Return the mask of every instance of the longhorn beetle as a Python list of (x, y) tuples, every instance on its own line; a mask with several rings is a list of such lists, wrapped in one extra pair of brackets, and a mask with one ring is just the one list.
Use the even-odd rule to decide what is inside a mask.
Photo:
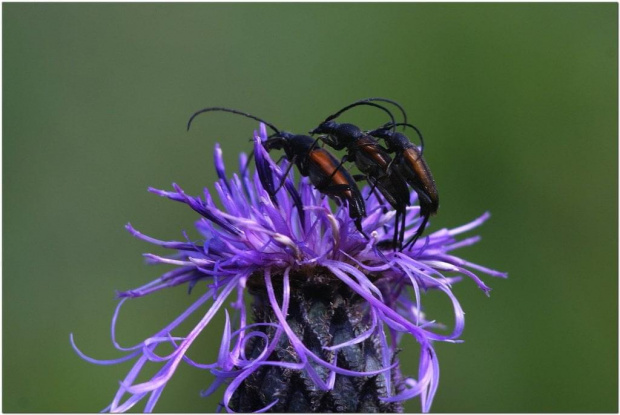
[[(397, 124), (387, 124), (378, 129), (367, 132), (371, 136), (383, 139), (386, 145), (386, 149), (389, 153), (394, 154), (394, 159), (390, 167), (403, 177), (418, 195), (420, 210), (420, 215), (423, 220), (415, 234), (403, 247), (413, 245), (423, 232), (428, 222), (430, 216), (437, 213), (439, 205), (439, 198), (437, 189), (431, 172), (425, 160), (422, 156), (423, 138), (419, 130), (413, 125), (406, 123), (399, 123)], [(420, 138), (421, 144), (420, 148), (411, 142), (406, 135), (395, 131), (395, 127), (400, 125), (414, 129)]]
[[(314, 187), (322, 193), (333, 198), (344, 201), (348, 204), (349, 215), (353, 220), (357, 229), (368, 239), (367, 235), (362, 230), (361, 221), (366, 215), (365, 203), (354, 179), (336, 158), (325, 149), (317, 147), (315, 140), (310, 136), (294, 134), (280, 130), (273, 125), (253, 115), (232, 109), (220, 107), (209, 107), (196, 112), (190, 118), (188, 125), (188, 130), (193, 120), (197, 115), (211, 111), (223, 111), (243, 116), (261, 122), (275, 132), (262, 144), (268, 152), (273, 149), (284, 150), (285, 157), (289, 162), (289, 166), (283, 175), (282, 180), (277, 189), (273, 190), (273, 183), (271, 175), (264, 166), (256, 166), (261, 181), (274, 201), (277, 192), (284, 184), (291, 167), (296, 165), (301, 175), (309, 178)], [(304, 210), (299, 204), (298, 209)]]

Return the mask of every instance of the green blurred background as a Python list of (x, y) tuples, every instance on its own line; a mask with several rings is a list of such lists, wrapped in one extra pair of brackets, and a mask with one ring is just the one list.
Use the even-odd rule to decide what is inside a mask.
[[(254, 122), (223, 114), (200, 117), (189, 134), (184, 129), (189, 116), (203, 106), (229, 106), (254, 113), (288, 130), (304, 132), (347, 103), (368, 96), (384, 96), (400, 101), (426, 137), (426, 156), (441, 193), (441, 208), (430, 229), (459, 226), (489, 209), (493, 217), (478, 231), (483, 241), (458, 253), (461, 257), (511, 274), (507, 281), (484, 277), (493, 290), (489, 299), (468, 280), (454, 288), (468, 316), (463, 344), (438, 344), (442, 376), (433, 412), (614, 412), (618, 411), (617, 104), (617, 4), (37, 4), (4, 3), (3, 8), (3, 248), (3, 412), (93, 412), (107, 406), (130, 364), (102, 368), (80, 360), (68, 345), (70, 331), (86, 354), (103, 359), (119, 357), (109, 340), (109, 322), (115, 306), (114, 291), (138, 287), (165, 270), (143, 265), (142, 252), (163, 252), (131, 237), (122, 227), (128, 222), (153, 237), (175, 239), (197, 219), (191, 209), (147, 193), (148, 185), (166, 189), (175, 181), (194, 194), (213, 183), (212, 147), (219, 140), (232, 168), (238, 152), (247, 148)], [(197, 297), (180, 288), (128, 303), (121, 315), (119, 333), (122, 344), (131, 345), (165, 324)], [(210, 381), (208, 373), (182, 366), (161, 397), (158, 412), (208, 412), (214, 410), (220, 395), (205, 400), (197, 395)], [(217, 335), (202, 339), (190, 354), (201, 362), (214, 357)], [(375, 110), (352, 111), (347, 120), (371, 127), (385, 121)], [(416, 350), (401, 353), (406, 367), (415, 372)], [(406, 411), (419, 411), (419, 400), (408, 402)]]

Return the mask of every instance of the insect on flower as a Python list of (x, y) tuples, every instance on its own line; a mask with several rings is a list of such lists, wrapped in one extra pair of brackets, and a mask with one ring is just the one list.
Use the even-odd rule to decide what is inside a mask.
[[(478, 236), (461, 237), (490, 218), (488, 212), (461, 227), (440, 229), (428, 235), (424, 243), (406, 251), (382, 250), (378, 244), (392, 235), (395, 210), (365, 186), (367, 217), (350, 217), (351, 204), (342, 203), (334, 207), (312, 182), (310, 172), (294, 183), (294, 192), (275, 192), (273, 183), (285, 177), (284, 168), (270, 158), (267, 131), (264, 123), (254, 135), (254, 172), (249, 172), (246, 154), (240, 154), (238, 172), (227, 174), (221, 148), (216, 144), (213, 163), (219, 179), (200, 196), (191, 196), (175, 183), (170, 190), (148, 189), (151, 193), (187, 206), (197, 213), (194, 239), (182, 232), (181, 240), (162, 240), (143, 234), (127, 223), (129, 233), (157, 250), (167, 250), (167, 254), (144, 254), (150, 263), (174, 267), (141, 287), (119, 292), (120, 300), (111, 322), (112, 344), (123, 356), (99, 361), (83, 353), (70, 335), (71, 345), (82, 359), (104, 366), (132, 362), (105, 412), (125, 412), (144, 401), (144, 412), (152, 412), (160, 398), (179, 403), (178, 397), (164, 395), (164, 390), (181, 365), (209, 373), (210, 384), (195, 386), (202, 396), (211, 396), (221, 387), (220, 408), (230, 412), (402, 412), (402, 402), (418, 397), (423, 413), (429, 411), (439, 386), (439, 357), (434, 348), (438, 342), (458, 343), (464, 329), (465, 315), (451, 286), (468, 277), (488, 296), (490, 289), (475, 272), (503, 278), (507, 275), (467, 261), (453, 252), (478, 242)], [(121, 345), (115, 330), (123, 304), (157, 292), (161, 294), (179, 286), (190, 287), (189, 306), (161, 329), (150, 333), (135, 345)], [(435, 321), (425, 307), (428, 298), (445, 297), (450, 316), (446, 326)], [(402, 374), (398, 358), (415, 353), (418, 358), (417, 372), (409, 376)], [(418, 223), (418, 209), (407, 209), (405, 224)], [(361, 239), (354, 223), (359, 218), (370, 239)], [(212, 323), (218, 312), (225, 318), (223, 330), (217, 330)], [(195, 343), (205, 337), (215, 343), (209, 352)], [(417, 343), (416, 349), (402, 342), (407, 338)], [(280, 136), (270, 145), (287, 145)], [(416, 229), (407, 228), (404, 237), (410, 238)], [(305, 156), (293, 149), (290, 158)], [(169, 307), (165, 299), (160, 306)]]
[[(281, 131), (273, 125), (253, 115), (232, 109), (219, 107), (208, 107), (193, 114), (188, 123), (188, 130), (195, 116), (203, 113), (213, 111), (220, 111), (232, 113), (253, 119), (263, 123), (275, 132), (262, 144), (267, 151), (274, 149), (284, 150), (284, 157), (288, 160), (289, 165), (281, 178), (280, 184), (274, 189), (273, 179), (269, 169), (257, 164), (257, 171), (271, 198), (275, 200), (275, 195), (286, 183), (288, 174), (293, 165), (296, 165), (301, 175), (309, 178), (311, 183), (322, 193), (335, 199), (347, 203), (350, 217), (354, 220), (355, 225), (359, 232), (368, 240), (368, 236), (364, 232), (361, 224), (362, 218), (366, 216), (365, 204), (360, 191), (354, 179), (339, 161), (325, 149), (316, 146), (316, 141), (311, 137), (304, 135), (297, 135), (285, 131)], [(297, 205), (301, 216), (304, 207)]]
[(393, 242), (393, 247), (402, 247), (405, 229), (405, 211), (410, 202), (410, 195), (407, 183), (401, 174), (390, 169), (393, 161), (386, 150), (370, 135), (354, 124), (340, 123), (333, 121), (346, 111), (355, 107), (365, 105), (379, 108), (387, 112), (392, 120), (388, 125), (396, 125), (391, 112), (384, 107), (370, 101), (384, 101), (396, 104), (403, 114), (406, 123), (406, 115), (401, 106), (393, 101), (383, 98), (370, 98), (354, 102), (329, 116), (314, 129), (311, 134), (320, 134), (319, 139), (336, 150), (346, 149), (347, 153), (342, 159), (342, 163), (349, 161), (354, 163), (371, 186), (371, 191), (378, 190), (396, 212)]
[[(394, 154), (394, 158), (390, 167), (396, 171), (400, 177), (404, 178), (417, 194), (419, 202), (422, 221), (413, 237), (404, 245), (405, 248), (414, 244), (418, 238), (422, 235), (430, 216), (436, 214), (439, 206), (439, 198), (434, 179), (428, 165), (422, 155), (423, 147), (423, 137), (419, 130), (411, 124), (405, 123), (387, 124), (378, 129), (368, 132), (369, 135), (385, 140), (387, 152)], [(422, 142), (420, 148), (412, 143), (406, 135), (395, 131), (394, 127), (403, 125), (414, 129)]]

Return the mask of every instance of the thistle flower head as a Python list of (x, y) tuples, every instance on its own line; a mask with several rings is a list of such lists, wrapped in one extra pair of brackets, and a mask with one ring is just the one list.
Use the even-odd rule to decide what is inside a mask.
[[(148, 189), (152, 193), (187, 205), (201, 216), (194, 225), (201, 237), (197, 240), (163, 241), (144, 235), (128, 224), (126, 229), (134, 236), (147, 242), (173, 251), (172, 255), (144, 254), (149, 262), (175, 265), (174, 269), (145, 285), (119, 294), (120, 300), (112, 321), (112, 342), (124, 357), (107, 361), (95, 360), (82, 353), (71, 339), (74, 349), (87, 361), (108, 365), (133, 359), (134, 365), (122, 382), (107, 411), (124, 412), (145, 399), (145, 411), (151, 411), (180, 363), (210, 371), (214, 377), (213, 383), (202, 392), (205, 396), (223, 388), (222, 407), (229, 411), (236, 409), (235, 399), (252, 377), (269, 366), (300, 377), (318, 394), (335, 389), (341, 378), (360, 379), (380, 379), (380, 400), (386, 404), (400, 402), (419, 396), (423, 412), (430, 409), (439, 382), (439, 364), (433, 345), (437, 341), (458, 342), (464, 327), (464, 313), (450, 286), (464, 276), (471, 279), (486, 295), (491, 290), (473, 271), (501, 277), (506, 275), (471, 263), (452, 255), (453, 250), (476, 243), (479, 237), (458, 238), (487, 220), (488, 213), (463, 226), (453, 229), (441, 229), (418, 240), (414, 246), (401, 252), (382, 248), (382, 242), (392, 240), (395, 211), (375, 197), (368, 188), (363, 189), (367, 214), (361, 223), (368, 240), (357, 229), (344, 203), (335, 204), (317, 190), (303, 176), (296, 184), (292, 172), (284, 178), (285, 166), (276, 164), (261, 144), (268, 137), (263, 124), (254, 138), (255, 173), (250, 174), (248, 158), (242, 154), (239, 160), (240, 172), (229, 177), (226, 172), (220, 147), (216, 145), (213, 162), (218, 176), (213, 193), (205, 189), (203, 197), (187, 195), (176, 183), (171, 191)], [(121, 305), (128, 299), (145, 296), (159, 290), (186, 284), (198, 298), (184, 312), (158, 332), (131, 347), (122, 347), (116, 341), (114, 330)], [(349, 338), (341, 340), (333, 330), (318, 335), (320, 345), (308, 345), (305, 336), (289, 317), (299, 289), (325, 286), (344, 295), (347, 299), (342, 307), (356, 306), (354, 312), (343, 308), (359, 324)], [(187, 352), (199, 335), (211, 330), (208, 325), (219, 311), (225, 313), (225, 324), (216, 361), (200, 363), (188, 358)], [(430, 291), (446, 295), (452, 304), (454, 319), (449, 330), (425, 316), (422, 300)], [(411, 335), (420, 346), (418, 373), (410, 378), (401, 375), (396, 354), (401, 338)], [(347, 354), (358, 345), (372, 340), (378, 352), (378, 361), (363, 367), (350, 364)], [(420, 219), (415, 192), (411, 192), (412, 207), (408, 208), (406, 240), (416, 232)], [(204, 303), (209, 305), (198, 324), (188, 333), (178, 334), (178, 326), (192, 314), (201, 312)], [(272, 318), (254, 322), (244, 300), (249, 291), (258, 300), (253, 314), (268, 313)], [(137, 383), (136, 378), (143, 368), (152, 362), (162, 366), (149, 380)], [(285, 397), (278, 394), (255, 411), (275, 410)], [(162, 344), (172, 345), (173, 352), (167, 355), (157, 354)], [(284, 185), (272, 198), (269, 193), (283, 181)], [(280, 352), (283, 347), (288, 351), (285, 359)]]

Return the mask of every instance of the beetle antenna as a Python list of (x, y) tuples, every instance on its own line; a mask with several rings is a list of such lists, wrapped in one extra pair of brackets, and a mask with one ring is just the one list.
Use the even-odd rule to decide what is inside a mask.
[(236, 110), (222, 107), (208, 107), (210, 108), (205, 108), (194, 113), (190, 118), (187, 125), (187, 130), (189, 131), (191, 124), (196, 116), (203, 113), (213, 111), (220, 111), (227, 112), (239, 115), (256, 120), (266, 125), (274, 131), (275, 131), (277, 135), (280, 135), (280, 132), (273, 124), (269, 123), (262, 119), (253, 115)]
[(385, 98), (379, 97), (374, 97), (370, 98), (362, 99), (356, 102), (361, 102), (380, 101), (390, 103), (398, 108), (403, 116), (403, 123), (407, 123), (407, 115), (403, 107), (397, 102), (393, 100)]
[(355, 107), (363, 105), (375, 107), (380, 109), (387, 113), (392, 121), (392, 124), (395, 124), (395, 120), (393, 114), (388, 109), (383, 106), (371, 102), (363, 101), (357, 101), (343, 108), (342, 109), (326, 118), (324, 122), (330, 121), (338, 117), (343, 113)]

